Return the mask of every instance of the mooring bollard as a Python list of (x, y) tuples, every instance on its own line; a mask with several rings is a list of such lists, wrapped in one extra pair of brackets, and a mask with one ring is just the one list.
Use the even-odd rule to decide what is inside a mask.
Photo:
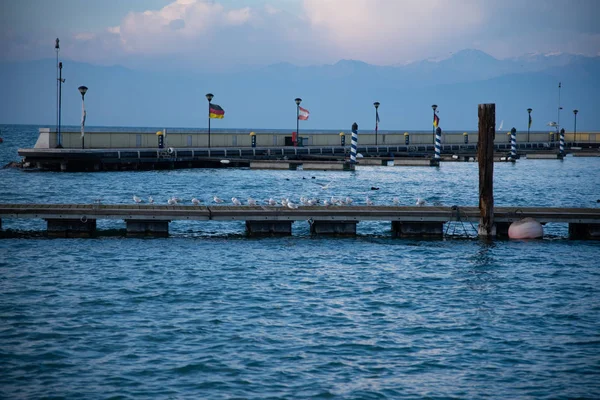
[(355, 121), (352, 125), (352, 130), (351, 149), (350, 160), (351, 164), (355, 164), (356, 162), (357, 147), (358, 137), (358, 126), (356, 122)]
[(560, 130), (559, 147), (559, 151), (562, 156), (566, 155), (565, 154), (565, 132), (564, 128)]
[(256, 136), (255, 132), (251, 132), (250, 134), (251, 138), (251, 147), (254, 148), (256, 147)]
[(550, 143), (553, 143), (554, 141), (554, 132), (549, 132), (549, 139)]
[(405, 132), (404, 135), (405, 145), (409, 145), (410, 141), (410, 136), (408, 132)]
[(164, 136), (163, 131), (157, 131), (156, 134), (158, 137), (158, 148), (162, 149), (163, 147), (164, 149)]
[(514, 160), (517, 156), (516, 136), (516, 128), (513, 127), (510, 132), (511, 147), (511, 151), (510, 158)]
[(465, 132), (463, 133), (464, 143), (464, 144), (468, 144), (469, 140), (468, 138), (468, 134), (469, 133)]
[(345, 136), (344, 132), (340, 132), (339, 137), (340, 135), (340, 142), (341, 146), (345, 146)]
[(440, 127), (436, 127), (435, 144), (435, 159), (438, 160), (441, 158), (441, 135), (442, 131)]

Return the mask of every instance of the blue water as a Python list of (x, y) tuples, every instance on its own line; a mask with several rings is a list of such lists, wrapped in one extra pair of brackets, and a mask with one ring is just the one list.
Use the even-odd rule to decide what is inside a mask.
[[(567, 240), (567, 226), (548, 223), (543, 240), (527, 241), (498, 240), (488, 243), (476, 239), (471, 224), (449, 226), (444, 240), (392, 239), (388, 222), (359, 223), (357, 238), (311, 238), (307, 223), (295, 222), (291, 238), (246, 239), (243, 222), (173, 222), (167, 239), (125, 239), (118, 235), (91, 239), (48, 239), (33, 233), (46, 228), (42, 220), (3, 220), (3, 229), (22, 233), (0, 241), (0, 398), (247, 398), (252, 399), (315, 398), (356, 399), (441, 398), (600, 398), (600, 242)], [(405, 206), (423, 196), (430, 204), (477, 205), (478, 179), (476, 163), (443, 163), (440, 168), (360, 167), (356, 172), (252, 171), (239, 169), (82, 173), (45, 173), (0, 169), (0, 202), (132, 203), (131, 195), (152, 196), (163, 205), (172, 194), (185, 199), (195, 196), (208, 202), (213, 195), (242, 198), (351, 196), (359, 204), (367, 194), (378, 204), (389, 204), (396, 195)], [(523, 159), (514, 164), (495, 164), (495, 205), (597, 207), (600, 196), (600, 158), (568, 158), (564, 161)], [(33, 146), (38, 127), (1, 126), (0, 165), (18, 159), (15, 148)], [(123, 221), (99, 221), (98, 229), (123, 229)], [(333, 182), (326, 196), (315, 182)]]

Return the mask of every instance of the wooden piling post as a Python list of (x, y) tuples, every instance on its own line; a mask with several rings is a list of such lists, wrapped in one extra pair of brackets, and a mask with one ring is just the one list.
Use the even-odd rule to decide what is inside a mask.
[(478, 151), (477, 151), (479, 167), (479, 200), (480, 220), (479, 224), (478, 235), (484, 237), (496, 237), (496, 228), (494, 224), (493, 176), (493, 160), (495, 129), (495, 104), (478, 104), (478, 116), (479, 120), (478, 127)]

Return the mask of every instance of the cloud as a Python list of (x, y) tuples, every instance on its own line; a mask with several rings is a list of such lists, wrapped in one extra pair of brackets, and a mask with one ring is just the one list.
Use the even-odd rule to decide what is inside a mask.
[[(0, 56), (4, 59), (29, 59), (53, 57), (53, 38), (61, 37), (61, 55), (74, 60), (108, 64), (118, 63), (134, 67), (147, 65), (156, 69), (168, 64), (190, 69), (207, 68), (217, 69), (287, 62), (301, 65), (334, 63), (341, 59), (354, 59), (378, 65), (400, 64), (425, 58), (443, 58), (452, 52), (468, 48), (476, 48), (501, 58), (515, 56), (525, 53), (556, 51), (596, 55), (600, 46), (600, 24), (595, 23), (594, 17), (600, 9), (600, 0), (579, 0), (575, 7), (569, 0), (427, 0), (229, 0), (171, 0), (164, 7), (120, 14), (120, 20), (113, 17), (103, 27), (74, 30), (58, 27), (49, 20), (32, 22), (30, 27), (8, 21), (0, 29)], [(60, 9), (74, 21), (80, 16)], [(30, 14), (24, 8), (21, 12), (23, 18)]]
[(475, 1), (413, 0), (304, 0), (304, 9), (309, 22), (314, 30), (320, 33), (324, 41), (331, 43), (339, 54), (355, 54), (362, 59), (377, 63), (396, 63), (420, 53), (431, 55), (432, 49), (443, 48), (449, 42), (473, 33), (479, 29), (487, 21), (483, 3)]

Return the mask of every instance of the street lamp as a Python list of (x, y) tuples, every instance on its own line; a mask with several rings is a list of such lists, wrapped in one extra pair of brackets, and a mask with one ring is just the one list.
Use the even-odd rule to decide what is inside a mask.
[[(295, 102), (297, 105), (297, 119), (296, 117), (297, 123), (296, 138), (300, 137), (299, 136), (299, 108), (302, 101), (302, 99), (300, 98), (295, 98)], [(298, 140), (297, 138), (296, 140)]]
[(573, 110), (574, 116), (574, 140), (576, 143), (576, 119), (578, 111), (579, 110), (575, 109)]
[(212, 147), (211, 146), (210, 142), (211, 124), (210, 114), (211, 102), (214, 96), (212, 93), (208, 93), (205, 95), (208, 101), (208, 148)]
[[(435, 104), (434, 104), (431, 106), (433, 110), (433, 123), (434, 121), (435, 122), (436, 112), (438, 106)], [(434, 145), (435, 145), (435, 127), (436, 129), (435, 123), (433, 125), (432, 133), (432, 137)]]
[(557, 114), (558, 112), (557, 119), (557, 132), (558, 132), (560, 125), (560, 110), (562, 110), (562, 108), (560, 105), (560, 98), (561, 86), (561, 82), (559, 82), (558, 89), (558, 109)]
[(66, 82), (62, 77), (62, 62), (59, 62), (59, 50), (60, 52), (59, 38), (56, 38), (55, 45), (56, 55), (57, 77), (57, 125), (56, 129), (57, 135), (57, 148), (62, 148), (61, 131), (61, 95), (62, 83)]
[(81, 94), (82, 98), (82, 112), (81, 129), (82, 149), (84, 149), (84, 129), (86, 117), (86, 113), (84, 103), (84, 97), (88, 89), (86, 86), (80, 86), (78, 89)]
[(374, 102), (373, 104), (375, 108), (376, 112), (376, 116), (375, 135), (375, 144), (377, 147), (378, 143), (378, 124), (379, 120), (378, 113), (378, 108), (380, 104), (379, 102)]
[(532, 121), (531, 116), (532, 108), (528, 108), (527, 110), (528, 114), (528, 123), (527, 138), (527, 142), (529, 142), (530, 138), (530, 129)]

